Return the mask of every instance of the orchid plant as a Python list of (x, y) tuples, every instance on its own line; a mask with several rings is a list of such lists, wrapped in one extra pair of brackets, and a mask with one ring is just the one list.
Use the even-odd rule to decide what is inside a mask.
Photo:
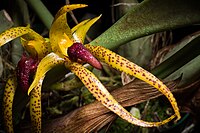
[[(5, 87), (4, 98), (4, 117), (6, 129), (9, 132), (14, 132), (12, 120), (12, 104), (17, 84), (25, 91), (27, 91), (30, 96), (30, 112), (33, 129), (34, 132), (41, 132), (42, 127), (41, 122), (42, 115), (41, 110), (41, 90), (43, 81), (47, 72), (57, 65), (63, 64), (77, 76), (99, 102), (125, 120), (135, 125), (146, 127), (153, 127), (162, 125), (177, 117), (176, 121), (180, 119), (180, 113), (175, 98), (168, 88), (160, 80), (150, 73), (139, 66), (131, 62), (117, 54), (101, 46), (93, 46), (89, 44), (83, 45), (86, 34), (89, 29), (101, 16), (91, 19), (84, 20), (71, 29), (68, 25), (66, 16), (67, 12), (78, 8), (82, 8), (88, 6), (83, 4), (74, 4), (72, 5), (67, 5), (61, 8), (57, 13), (52, 24), (49, 34), (49, 38), (44, 38), (29, 27), (15, 27), (5, 31), (0, 36), (0, 46), (1, 46), (14, 39), (20, 37), (23, 46), (29, 55), (24, 54), (18, 64), (16, 74), (15, 74), (9, 78)], [(83, 64), (87, 63), (98, 69), (102, 69), (101, 62), (104, 62), (116, 69), (138, 78), (153, 86), (166, 96), (170, 102), (174, 110), (175, 114), (168, 118), (160, 122), (147, 122), (136, 118), (119, 104), (107, 90), (101, 82), (97, 79), (95, 75), (84, 67)], [(34, 75), (33, 81), (29, 85), (30, 75)]]

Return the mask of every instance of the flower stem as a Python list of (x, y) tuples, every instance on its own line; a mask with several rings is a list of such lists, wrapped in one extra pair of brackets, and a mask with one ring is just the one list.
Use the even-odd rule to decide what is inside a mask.
[(54, 18), (47, 8), (45, 6), (41, 1), (42, 0), (26, 0), (27, 4), (32, 7), (32, 8), (44, 24), (48, 29), (50, 29), (52, 22)]

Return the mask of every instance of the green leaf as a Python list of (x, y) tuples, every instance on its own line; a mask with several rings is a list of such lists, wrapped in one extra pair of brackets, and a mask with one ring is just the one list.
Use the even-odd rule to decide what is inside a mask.
[(179, 86), (185, 86), (190, 84), (198, 79), (199, 79), (200, 75), (199, 76), (200, 70), (200, 66), (199, 68), (200, 60), (200, 55), (198, 56), (197, 57), (193, 59), (185, 65), (183, 66), (179, 69), (167, 77), (166, 80), (169, 80), (174, 79), (181, 76), (182, 74), (182, 78), (180, 83)]
[[(200, 44), (199, 46), (200, 39), (200, 35), (198, 36), (193, 36), (193, 40), (186, 40), (182, 42), (182, 45), (185, 46), (181, 48), (167, 59), (158, 66), (154, 70), (150, 71), (155, 75), (156, 75), (160, 78), (164, 78), (166, 77), (177, 70), (184, 65), (199, 55), (200, 51)], [(191, 71), (193, 71), (192, 69)]]
[(154, 33), (172, 29), (198, 23), (200, 22), (200, 16), (199, 18), (200, 11), (199, 4), (200, 6), (200, 1), (196, 0), (164, 0), (160, 1), (156, 0), (145, 0), (145, 1), (131, 9), (129, 12), (120, 19), (111, 27), (106, 31), (90, 43), (92, 45), (100, 45), (105, 47), (109, 49), (113, 49), (118, 47), (119, 46), (137, 38), (149, 35)]
[(5, 10), (1, 10), (0, 13), (0, 19), (1, 17), (0, 24), (0, 33), (1, 33), (12, 26), (13, 24), (13, 23), (10, 17), (6, 11)]

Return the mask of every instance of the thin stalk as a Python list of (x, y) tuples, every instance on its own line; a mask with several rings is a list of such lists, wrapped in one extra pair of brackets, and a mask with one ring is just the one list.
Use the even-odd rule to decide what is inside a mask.
[(29, 4), (28, 5), (32, 7), (32, 8), (44, 24), (49, 30), (50, 28), (54, 18), (47, 8), (46, 7), (41, 1), (42, 0), (27, 0), (25, 1)]

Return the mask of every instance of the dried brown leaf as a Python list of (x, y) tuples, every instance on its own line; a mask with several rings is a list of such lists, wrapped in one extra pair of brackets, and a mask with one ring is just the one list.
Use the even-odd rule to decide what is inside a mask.
[[(77, 133), (86, 132), (97, 131), (117, 117), (116, 115), (106, 108), (100, 103), (97, 101), (77, 109), (70, 113), (60, 118), (54, 120), (49, 123), (47, 123), (43, 126), (44, 131), (42, 132), (49, 132), (47, 133), (55, 132), (72, 133), (70, 132)], [(117, 101), (125, 107), (134, 105), (157, 97), (162, 95), (161, 93), (154, 88), (150, 86), (144, 82), (139, 80), (134, 80), (134, 81), (122, 87), (111, 92), (111, 93), (117, 100)], [(168, 87), (172, 90), (174, 90), (178, 81), (172, 81), (174, 82), (170, 82), (166, 83)]]

